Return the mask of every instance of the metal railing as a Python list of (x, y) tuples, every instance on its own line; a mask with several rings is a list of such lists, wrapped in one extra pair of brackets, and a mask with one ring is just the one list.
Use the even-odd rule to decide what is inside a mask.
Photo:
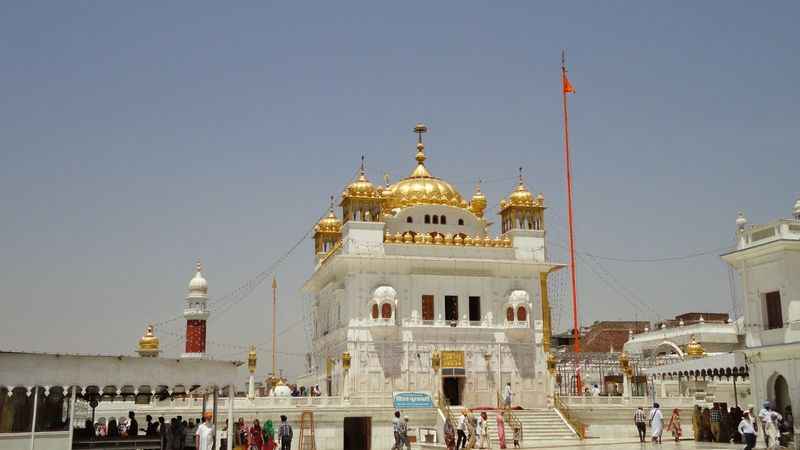
[(524, 441), (524, 429), (521, 422), (518, 417), (514, 415), (510, 406), (506, 406), (503, 400), (499, 391), (496, 392), (497, 400), (497, 406), (498, 410), (502, 410), (502, 413), (504, 417), (504, 421), (509, 427), (513, 434), (513, 430), (518, 427), (520, 431), (520, 441)]
[(582, 423), (569, 408), (565, 402), (563, 402), (560, 396), (557, 393), (554, 397), (554, 407), (561, 416), (578, 436), (582, 441), (586, 436), (586, 431), (585, 424)]

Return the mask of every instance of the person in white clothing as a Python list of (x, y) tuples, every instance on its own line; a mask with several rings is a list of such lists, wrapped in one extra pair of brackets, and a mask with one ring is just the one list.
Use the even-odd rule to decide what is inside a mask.
[(488, 429), (488, 416), (486, 412), (482, 411), (479, 416), (476, 431), (478, 436), (479, 444), (479, 448), (483, 449), (486, 448), (491, 449), (491, 444)]
[(660, 405), (658, 403), (654, 403), (653, 408), (649, 414), (649, 420), (651, 428), (651, 438), (653, 443), (661, 443), (661, 437), (663, 430), (663, 415), (660, 409)]
[(463, 410), (461, 415), (458, 420), (457, 429), (457, 441), (456, 445), (455, 450), (458, 450), (466, 447), (467, 441), (467, 435), (466, 433), (468, 429), (467, 421), (468, 419), (466, 410)]
[(510, 408), (512, 403), (514, 393), (513, 392), (511, 388), (511, 382), (507, 383), (504, 392), (504, 401), (506, 408)]
[(752, 420), (748, 411), (744, 411), (742, 419), (738, 426), (738, 430), (741, 435), (746, 445), (744, 450), (751, 450), (755, 447), (756, 443), (756, 432)]
[(778, 449), (781, 447), (780, 442), (780, 435), (779, 425), (782, 420), (782, 416), (774, 411), (770, 411), (770, 420), (767, 424), (764, 430), (765, 435), (768, 437), (768, 449)]
[(770, 421), (771, 411), (771, 403), (768, 401), (764, 401), (761, 409), (758, 414), (758, 418), (761, 424), (761, 429), (764, 437), (765, 447), (769, 447), (769, 437), (767, 433), (766, 434), (767, 427)]
[(197, 450), (212, 450), (214, 445), (214, 430), (213, 425), (210, 424), (211, 417), (211, 413), (205, 413), (203, 417), (203, 421), (197, 428), (195, 432), (195, 446)]

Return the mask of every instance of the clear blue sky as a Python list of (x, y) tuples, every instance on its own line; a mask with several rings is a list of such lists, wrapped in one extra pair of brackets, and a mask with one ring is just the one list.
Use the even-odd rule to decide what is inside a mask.
[[(798, 133), (798, 3), (710, 2), (657, 3), (647, 2), (321, 2), (317, 3), (217, 2), (1, 2), (0, 9), (0, 207), (3, 227), (0, 236), (0, 340), (3, 348), (117, 354), (132, 351), (146, 324), (179, 315), (195, 259), (204, 260), (212, 297), (227, 293), (262, 271), (299, 239), (326, 208), (328, 195), (340, 192), (366, 153), (369, 178), (379, 183), (385, 170), (395, 179), (407, 175), (413, 164), (414, 123), (428, 123), (428, 168), (469, 195), (477, 178), (484, 178), (491, 212), (513, 186), (517, 166), (524, 166), (528, 185), (546, 195), (549, 236), (554, 244), (566, 242), (558, 52), (567, 47), (571, 79), (578, 93), (570, 99), (578, 249), (592, 254), (628, 258), (681, 255), (732, 244), (736, 211), (742, 209), (754, 223), (787, 216), (800, 190)], [(730, 311), (729, 271), (715, 254), (686, 261), (644, 264), (603, 261), (601, 267), (650, 307), (634, 308), (587, 266), (578, 267), (582, 320), (666, 317), (689, 310)], [(251, 296), (210, 323), (210, 340), (242, 345), (269, 341), (269, 290), (267, 282)], [(306, 240), (280, 269), (280, 330), (302, 315), (300, 286), (312, 269), (312, 243)], [(301, 353), (307, 350), (302, 325), (282, 335), (282, 350)], [(244, 358), (244, 351), (212, 344), (212, 355)], [(158, 330), (167, 345), (181, 322), (174, 322)], [(281, 365), (294, 374), (303, 359), (285, 355)], [(564, 251), (553, 245), (552, 258), (566, 262)], [(566, 328), (569, 310), (564, 308), (557, 319)]]

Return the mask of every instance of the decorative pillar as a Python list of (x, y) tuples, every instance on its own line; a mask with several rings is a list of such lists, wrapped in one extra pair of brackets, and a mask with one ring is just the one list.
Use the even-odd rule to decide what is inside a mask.
[(664, 375), (662, 374), (660, 378), (661, 397), (664, 398), (668, 397), (667, 396), (666, 387), (666, 380)]
[(543, 350), (546, 354), (550, 352), (551, 336), (551, 314), (548, 296), (548, 272), (540, 272), (539, 275), (540, 291), (542, 314), (544, 341), (543, 346)]

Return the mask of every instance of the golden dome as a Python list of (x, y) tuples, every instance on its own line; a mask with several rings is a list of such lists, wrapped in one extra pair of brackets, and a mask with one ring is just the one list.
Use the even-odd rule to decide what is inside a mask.
[(334, 210), (333, 201), (333, 196), (331, 196), (331, 204), (329, 209), (329, 213), (319, 221), (314, 230), (319, 233), (337, 233), (341, 232), (341, 228), (342, 224), (340, 220), (336, 217)]
[(476, 186), (476, 189), (470, 202), (470, 208), (475, 215), (479, 217), (483, 217), (484, 211), (487, 205), (487, 200), (485, 196), (480, 189), (480, 180)]
[(421, 142), (421, 134), (428, 130), (424, 125), (418, 124), (414, 131), (420, 134), (420, 139), (416, 146), (417, 150), (416, 156), (417, 166), (408, 177), (384, 189), (383, 194), (386, 209), (401, 208), (418, 205), (445, 205), (462, 208), (467, 208), (467, 203), (453, 186), (447, 182), (431, 175), (427, 170), (424, 164), (426, 157), (424, 151), (425, 145)]
[(373, 198), (380, 197), (380, 194), (373, 184), (366, 178), (364, 166), (364, 159), (362, 155), (362, 162), (357, 179), (348, 185), (342, 194), (343, 197), (358, 198)]
[(155, 356), (159, 353), (160, 349), (160, 343), (158, 338), (153, 334), (154, 328), (151, 324), (147, 326), (145, 334), (140, 338), (139, 342), (138, 353), (142, 356)]
[(538, 203), (531, 192), (527, 188), (524, 183), (522, 175), (522, 168), (520, 168), (519, 181), (517, 186), (508, 197), (508, 198), (500, 202), (501, 209), (508, 207), (518, 206), (521, 207), (527, 207), (538, 206)]
[(704, 356), (705, 352), (701, 344), (697, 342), (694, 336), (691, 336), (691, 342), (687, 345), (686, 352), (687, 356), (691, 358), (696, 358)]

